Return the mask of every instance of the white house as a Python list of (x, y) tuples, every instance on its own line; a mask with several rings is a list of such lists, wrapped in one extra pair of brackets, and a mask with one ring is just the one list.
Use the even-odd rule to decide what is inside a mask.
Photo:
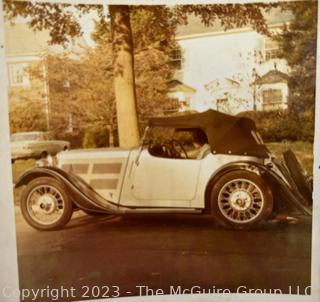
[[(179, 27), (176, 38), (180, 48), (172, 53), (171, 60), (178, 68), (176, 78), (180, 83), (190, 88), (187, 94), (177, 88), (175, 92), (179, 100), (183, 105), (181, 110), (189, 109), (191, 110), (204, 111), (210, 108), (233, 114), (250, 110), (263, 110), (286, 109), (289, 92), (287, 82), (288, 67), (285, 60), (277, 58), (277, 42), (256, 32), (251, 28), (237, 28), (225, 31), (218, 21), (211, 27), (205, 27), (197, 17), (190, 16), (188, 25)], [(265, 15), (269, 28), (273, 31), (280, 31), (284, 23), (288, 23), (292, 18), (291, 13), (283, 13), (277, 10), (273, 10)], [(193, 89), (193, 93), (189, 92)]]
[(36, 32), (29, 28), (25, 21), (21, 21), (16, 24), (5, 23), (5, 43), (6, 61), (8, 69), (9, 81), (10, 88), (24, 87), (26, 88), (31, 86), (30, 77), (28, 73), (28, 67), (33, 64), (41, 61), (46, 54), (56, 54), (64, 52), (70, 53), (70, 57), (76, 58), (77, 54), (83, 53), (83, 48), (88, 46), (83, 38), (78, 38), (73, 43), (69, 43), (66, 48), (60, 45), (49, 45), (50, 35), (47, 30), (39, 31)]
[(8, 75), (8, 86), (10, 111), (21, 105), (21, 102), (31, 102), (43, 105), (43, 110), (46, 116), (47, 126), (49, 130), (50, 101), (49, 88), (46, 80), (36, 79), (30, 75), (30, 68), (37, 66), (41, 66), (42, 71), (45, 77), (46, 72), (46, 68), (42, 61), (47, 54), (60, 54), (64, 52), (68, 53), (70, 58), (77, 58), (84, 50), (87, 46), (86, 41), (82, 38), (76, 39), (65, 48), (59, 45), (51, 45), (48, 43), (50, 39), (50, 34), (48, 30), (34, 31), (30, 28), (24, 19), (20, 19), (15, 25), (8, 22), (5, 25), (5, 46), (6, 60)]

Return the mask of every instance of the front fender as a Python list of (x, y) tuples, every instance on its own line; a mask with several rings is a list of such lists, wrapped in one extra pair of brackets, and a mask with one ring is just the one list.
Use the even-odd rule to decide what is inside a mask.
[(250, 171), (259, 175), (269, 184), (274, 196), (277, 196), (281, 191), (281, 197), (288, 202), (292, 203), (296, 207), (301, 210), (304, 214), (312, 215), (312, 211), (308, 207), (304, 206), (304, 200), (299, 191), (295, 187), (290, 185), (292, 183), (290, 179), (287, 178), (290, 176), (284, 174), (280, 175), (281, 172), (277, 172), (271, 169), (273, 168), (267, 166), (260, 163), (248, 161), (243, 161), (239, 162), (234, 162), (226, 165), (214, 173), (208, 182), (205, 193), (206, 210), (207, 209), (211, 210), (210, 199), (211, 191), (214, 184), (218, 179), (227, 173), (237, 170), (243, 170)]
[(58, 172), (54, 171), (54, 169), (46, 167), (36, 167), (38, 168), (33, 168), (29, 170), (28, 170), (20, 176), (15, 184), (14, 188), (18, 188), (27, 184), (34, 179), (41, 177), (47, 176), (52, 177), (59, 180), (62, 180), (62, 175)]
[(81, 178), (75, 174), (71, 173), (67, 173), (59, 168), (51, 167), (36, 167), (26, 172), (20, 177), (14, 187), (17, 188), (27, 184), (34, 179), (45, 176), (48, 177), (52, 177), (63, 183), (73, 203), (81, 209), (101, 212), (112, 213), (117, 213), (117, 206), (111, 202), (106, 200), (97, 193), (85, 182)]

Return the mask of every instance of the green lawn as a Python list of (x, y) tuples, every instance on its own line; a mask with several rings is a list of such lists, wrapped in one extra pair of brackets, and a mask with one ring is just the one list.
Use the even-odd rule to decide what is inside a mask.
[(287, 141), (289, 142), (281, 143), (267, 143), (267, 145), (273, 154), (274, 153), (277, 157), (282, 158), (282, 153), (288, 149), (289, 148), (293, 150), (297, 157), (303, 168), (308, 174), (308, 175), (312, 175), (313, 173), (313, 145), (312, 143), (299, 141), (291, 142)]

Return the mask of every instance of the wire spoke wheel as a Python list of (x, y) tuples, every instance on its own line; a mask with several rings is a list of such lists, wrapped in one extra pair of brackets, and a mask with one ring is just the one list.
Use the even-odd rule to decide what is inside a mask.
[(48, 185), (39, 185), (32, 190), (29, 194), (27, 198), (27, 209), (29, 214), (32, 219), (41, 224), (52, 224), (58, 221), (62, 217), (64, 209), (65, 203), (64, 199), (61, 193), (57, 189), (52, 186)]
[(224, 226), (239, 229), (248, 229), (257, 227), (264, 221), (266, 221), (272, 212), (273, 206), (273, 195), (270, 187), (261, 176), (253, 172), (244, 170), (235, 170), (227, 173), (221, 177), (215, 182), (211, 192), (211, 201), (212, 213), (217, 222)]
[(260, 213), (263, 207), (264, 199), (262, 192), (258, 186), (254, 183), (249, 180), (245, 179), (235, 179), (225, 184), (220, 191), (218, 199), (218, 203), (220, 211), (225, 217), (233, 222), (241, 223), (245, 223), (251, 221), (257, 217)]
[(40, 230), (57, 230), (61, 228), (70, 221), (73, 211), (73, 204), (66, 191), (66, 188), (62, 182), (50, 177), (43, 176), (35, 179), (28, 183), (22, 194), (20, 204), (22, 213), (26, 221), (33, 227)]

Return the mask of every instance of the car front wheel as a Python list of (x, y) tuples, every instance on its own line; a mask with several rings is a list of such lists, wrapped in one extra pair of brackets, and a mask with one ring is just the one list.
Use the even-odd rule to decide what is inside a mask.
[(211, 203), (213, 215), (220, 224), (227, 227), (237, 229), (248, 229), (257, 227), (270, 216), (273, 208), (273, 197), (270, 188), (262, 178), (254, 172), (241, 170), (225, 173), (214, 185), (211, 194)]
[(50, 177), (41, 177), (31, 181), (26, 187), (22, 194), (20, 207), (25, 220), (33, 227), (39, 230), (56, 230), (60, 229), (70, 221), (73, 211), (73, 205), (66, 192), (65, 188), (62, 183), (55, 179)]

